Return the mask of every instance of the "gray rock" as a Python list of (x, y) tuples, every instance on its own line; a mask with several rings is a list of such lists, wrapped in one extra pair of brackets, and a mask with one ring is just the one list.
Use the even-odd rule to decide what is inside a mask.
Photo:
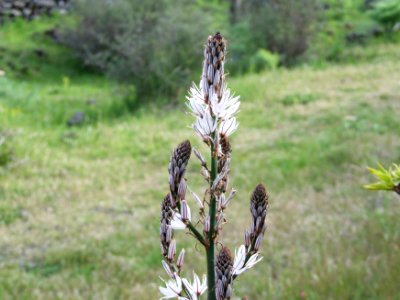
[(36, 0), (35, 3), (36, 5), (47, 8), (51, 8), (55, 6), (57, 4), (52, 0)]
[(80, 125), (84, 122), (85, 118), (85, 116), (83, 112), (78, 112), (80, 111), (76, 112), (75, 112), (73, 116), (69, 118), (68, 122), (67, 120), (67, 124), (70, 128), (72, 126), (76, 126)]
[(88, 99), (86, 102), (87, 105), (96, 105), (97, 104), (97, 100), (92, 98), (93, 99)]

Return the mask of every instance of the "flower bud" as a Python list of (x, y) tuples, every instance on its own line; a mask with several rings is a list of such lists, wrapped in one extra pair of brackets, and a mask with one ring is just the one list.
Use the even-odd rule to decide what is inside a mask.
[(196, 193), (192, 192), (191, 193), (192, 195), (195, 200), (196, 203), (200, 209), (204, 209), (204, 206), (202, 201)]
[(170, 225), (168, 225), (166, 233), (166, 242), (169, 243), (171, 242), (173, 233), (172, 229)]
[(177, 266), (180, 270), (182, 268), (184, 260), (185, 252), (185, 251), (186, 250), (182, 249), (178, 257), (177, 262)]
[(164, 259), (162, 262), (162, 264), (166, 272), (170, 278), (174, 278), (174, 275), (169, 265), (168, 264)]
[(172, 240), (169, 246), (167, 258), (171, 261), (172, 261), (175, 256), (176, 252), (176, 241), (174, 240)]
[(193, 151), (196, 157), (200, 160), (201, 164), (201, 165), (205, 167), (206, 166), (206, 162), (204, 158), (200, 152), (195, 148), (193, 148)]
[(186, 197), (186, 193), (187, 187), (186, 180), (183, 178), (182, 178), (179, 184), (178, 189), (178, 193), (179, 199), (185, 199)]
[(236, 193), (237, 192), (236, 189), (232, 189), (230, 194), (229, 195), (225, 200), (223, 204), (223, 208), (226, 208), (229, 204), (231, 200), (232, 200)]
[(244, 237), (245, 241), (245, 245), (247, 249), (249, 247), (251, 243), (250, 238), (250, 233), (248, 229), (246, 229), (245, 232), (245, 239)]
[(185, 173), (186, 169), (191, 153), (191, 146), (190, 141), (186, 140), (179, 145), (172, 153), (168, 169), (169, 173), (169, 178), (170, 190), (172, 198), (177, 202), (178, 194), (178, 190)]
[(216, 280), (217, 284), (216, 293), (217, 299), (229, 299), (231, 292), (230, 285), (232, 281), (232, 276), (233, 260), (230, 252), (228, 248), (223, 247), (219, 253), (217, 257), (215, 268), (216, 274)]
[(204, 224), (204, 232), (208, 233), (210, 230), (210, 218), (208, 215), (205, 217)]
[(261, 234), (259, 234), (256, 240), (254, 248), (255, 251), (258, 251), (261, 245), (262, 239), (263, 239), (263, 235)]
[(187, 222), (190, 218), (190, 214), (188, 205), (187, 204), (186, 200), (182, 200), (181, 203), (181, 212), (182, 220), (183, 222)]
[(202, 167), (201, 171), (201, 175), (205, 178), (206, 181), (209, 181), (210, 179), (210, 175), (208, 171), (205, 167)]

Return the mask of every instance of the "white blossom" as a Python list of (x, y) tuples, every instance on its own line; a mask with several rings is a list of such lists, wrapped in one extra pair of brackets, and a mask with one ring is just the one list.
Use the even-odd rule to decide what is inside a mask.
[(239, 96), (233, 96), (230, 91), (226, 86), (224, 86), (222, 92), (222, 96), (220, 100), (215, 93), (212, 98), (210, 95), (210, 104), (213, 112), (215, 116), (223, 120), (226, 120), (232, 118), (238, 111), (240, 105)]
[(222, 121), (220, 125), (220, 131), (221, 135), (230, 136), (238, 127), (239, 123), (237, 122), (235, 117), (231, 117), (233, 118), (227, 119)]
[(205, 111), (207, 106), (205, 102), (205, 98), (204, 93), (201, 88), (197, 87), (193, 82), (193, 84), (189, 91), (189, 95), (186, 97), (188, 101), (186, 104), (190, 110), (191, 110), (194, 115), (201, 117), (205, 114)]
[(203, 116), (197, 116), (196, 121), (192, 126), (196, 133), (204, 139), (205, 138), (209, 138), (212, 132), (216, 131), (217, 123), (211, 115), (209, 109), (206, 109)]
[(189, 292), (191, 300), (197, 300), (199, 296), (203, 294), (207, 289), (207, 280), (206, 275), (203, 275), (202, 279), (202, 283), (200, 280), (198, 276), (193, 271), (193, 281), (191, 284), (187, 279), (183, 278), (182, 281), (187, 291)]
[(182, 230), (186, 228), (188, 226), (182, 221), (182, 217), (180, 213), (174, 212), (173, 218), (171, 222), (171, 227), (175, 230)]
[(244, 245), (240, 245), (239, 249), (235, 250), (235, 258), (234, 260), (232, 274), (237, 276), (249, 269), (251, 268), (260, 261), (262, 260), (262, 257), (259, 258), (259, 253), (256, 253), (251, 256), (247, 262), (246, 264), (245, 262), (246, 254), (246, 250)]
[(187, 228), (187, 222), (190, 222), (191, 220), (191, 212), (190, 208), (187, 204), (185, 200), (182, 201), (185, 201), (183, 206), (182, 204), (181, 206), (181, 210), (184, 209), (185, 209), (185, 215), (184, 217), (182, 211), (179, 213), (174, 211), (173, 214), (173, 218), (170, 225), (172, 229), (177, 230), (182, 230), (186, 228)]
[(179, 276), (175, 274), (175, 278), (171, 280), (167, 281), (164, 281), (166, 287), (159, 287), (159, 290), (163, 296), (163, 297), (159, 298), (161, 299), (159, 300), (176, 298), (180, 300), (188, 300), (187, 298), (183, 297), (181, 297), (182, 289), (182, 280)]

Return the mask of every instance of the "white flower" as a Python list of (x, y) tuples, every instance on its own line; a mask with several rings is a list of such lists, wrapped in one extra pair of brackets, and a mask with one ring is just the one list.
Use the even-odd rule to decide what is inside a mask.
[(203, 138), (208, 138), (211, 134), (213, 132), (216, 130), (217, 124), (214, 120), (210, 113), (208, 109), (206, 109), (204, 114), (201, 118), (199, 115), (196, 119), (196, 121), (192, 126), (195, 131), (199, 135)]
[(230, 136), (238, 127), (239, 123), (237, 122), (235, 117), (228, 119), (222, 121), (220, 127), (220, 131), (221, 135)]
[(206, 275), (203, 275), (202, 282), (200, 282), (200, 280), (198, 276), (193, 272), (193, 281), (191, 284), (187, 279), (183, 278), (182, 281), (183, 283), (190, 295), (191, 300), (197, 300), (199, 296), (203, 294), (207, 289), (207, 280)]
[(239, 249), (235, 250), (235, 256), (232, 273), (237, 276), (249, 269), (251, 268), (261, 260), (262, 260), (262, 257), (258, 258), (259, 254), (260, 253), (256, 253), (250, 257), (246, 264), (245, 263), (246, 254), (246, 250), (244, 245), (240, 245)]
[(172, 229), (177, 230), (182, 230), (186, 228), (188, 226), (182, 221), (182, 217), (180, 213), (174, 212), (173, 218), (171, 222), (171, 225)]
[(166, 287), (159, 287), (159, 290), (163, 296), (159, 300), (177, 298), (181, 300), (188, 300), (187, 298), (183, 297), (180, 296), (180, 295), (182, 291), (182, 282), (181, 278), (177, 275), (175, 275), (175, 279), (167, 281), (163, 281), (165, 282)]
[(182, 230), (186, 228), (187, 228), (187, 222), (192, 220), (191, 219), (191, 211), (185, 200), (181, 200), (181, 213), (173, 212), (173, 218), (170, 225), (172, 229), (177, 230)]
[(226, 86), (223, 87), (222, 96), (219, 100), (216, 94), (213, 94), (212, 98), (210, 94), (210, 99), (211, 107), (213, 112), (217, 117), (222, 119), (224, 120), (232, 118), (237, 112), (239, 108), (240, 105), (239, 96), (234, 97)]
[(193, 84), (189, 91), (189, 95), (186, 97), (188, 101), (186, 104), (191, 111), (197, 116), (198, 116), (202, 117), (205, 113), (206, 108), (207, 106), (205, 103), (205, 97), (203, 91), (199, 88), (193, 83)]

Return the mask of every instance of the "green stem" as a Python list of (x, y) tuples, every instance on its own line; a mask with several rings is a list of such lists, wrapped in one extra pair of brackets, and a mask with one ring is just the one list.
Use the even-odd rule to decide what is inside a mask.
[(195, 227), (190, 221), (188, 224), (188, 226), (189, 230), (193, 233), (198, 240), (203, 246), (207, 247), (208, 245), (207, 241), (205, 240), (203, 236)]
[[(215, 179), (217, 175), (218, 157), (217, 159), (215, 148), (213, 144), (211, 144), (211, 163), (210, 186), (211, 196), (209, 209), (210, 223), (210, 229), (208, 235), (208, 242), (209, 244), (207, 250), (207, 274), (208, 296), (207, 300), (216, 300), (215, 289), (215, 247), (214, 240), (216, 220), (216, 201), (215, 196), (211, 188)], [(211, 137), (214, 142), (215, 136), (214, 132)]]
[[(200, 243), (206, 247), (208, 246), (208, 245), (207, 241), (206, 241), (201, 233), (197, 230), (193, 224), (189, 221), (187, 224), (190, 231), (193, 233)], [(177, 203), (177, 208), (179, 213), (181, 209), (181, 207), (180, 203)]]

